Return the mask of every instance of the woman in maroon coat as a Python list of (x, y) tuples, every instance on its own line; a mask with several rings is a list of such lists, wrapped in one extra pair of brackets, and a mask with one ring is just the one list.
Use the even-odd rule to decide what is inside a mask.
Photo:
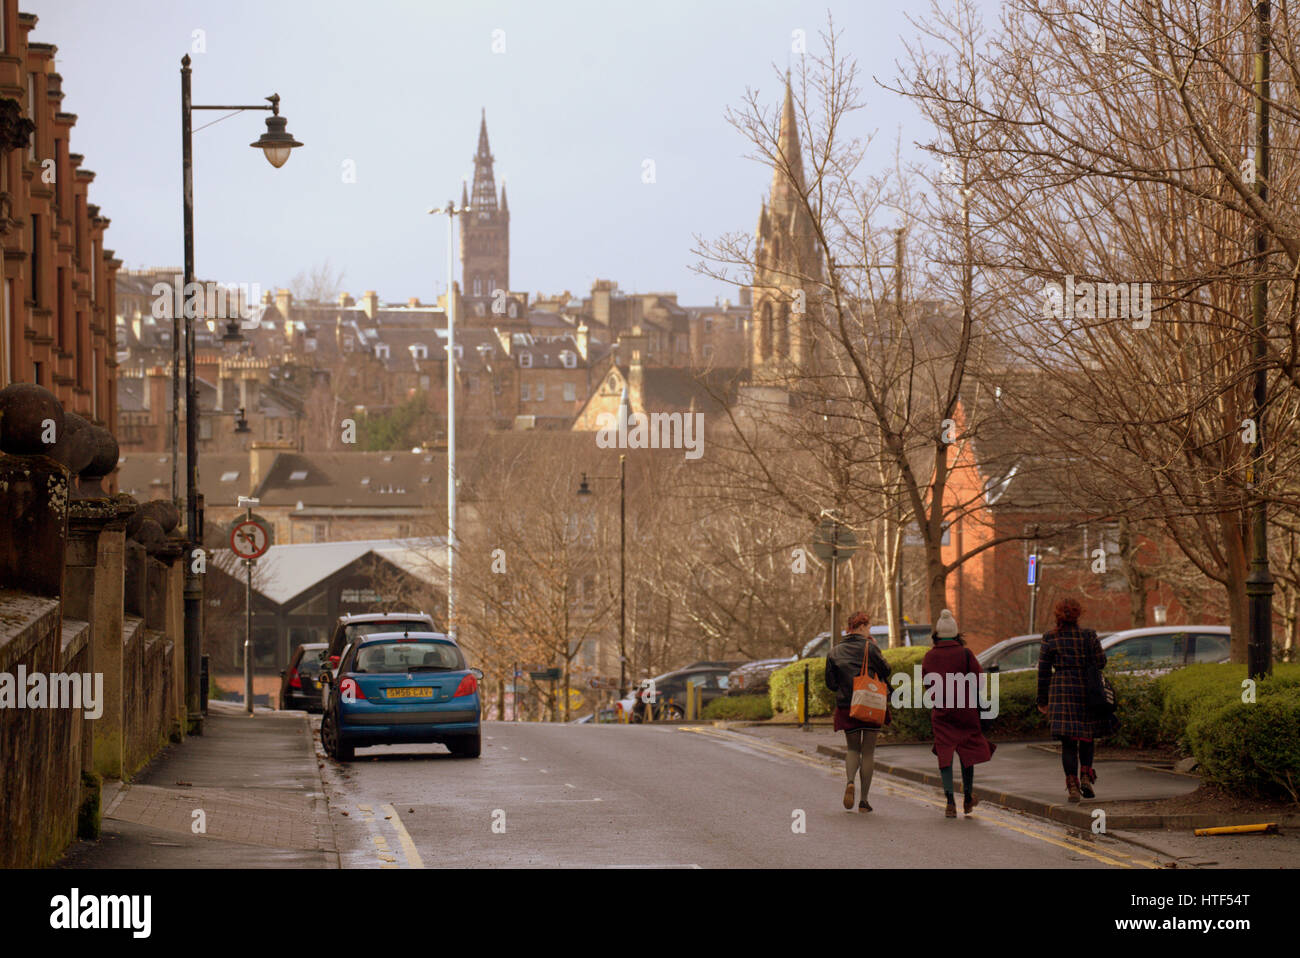
[(1082, 797), (1093, 798), (1096, 778), (1093, 762), (1095, 739), (1113, 733), (1118, 723), (1113, 715), (1098, 719), (1090, 715), (1087, 706), (1087, 675), (1089, 668), (1103, 669), (1107, 661), (1096, 633), (1090, 629), (1081, 629), (1078, 624), (1082, 609), (1078, 601), (1068, 597), (1057, 601), (1054, 611), (1056, 628), (1044, 634), (1039, 657), (1037, 702), (1039, 711), (1050, 717), (1050, 734), (1062, 741), (1062, 763), (1066, 779), (1068, 802), (1077, 803)]
[(945, 817), (956, 818), (953, 788), (952, 761), (955, 753), (961, 761), (964, 798), (964, 814), (969, 815), (979, 801), (972, 795), (974, 766), (990, 760), (996, 748), (982, 733), (977, 694), (982, 669), (962, 638), (951, 612), (945, 608), (935, 626), (933, 647), (926, 653), (922, 663), (923, 683), (928, 701), (933, 686), (935, 706), (930, 714), (935, 743), (931, 749), (937, 757), (947, 803)]

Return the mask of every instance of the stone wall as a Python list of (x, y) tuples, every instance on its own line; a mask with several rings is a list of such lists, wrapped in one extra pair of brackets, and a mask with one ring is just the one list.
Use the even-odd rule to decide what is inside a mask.
[[(98, 794), (91, 777), (130, 778), (170, 740), (178, 740), (185, 732), (182, 545), (177, 530), (179, 516), (170, 502), (139, 504), (126, 495), (108, 496), (102, 482), (117, 466), (118, 446), (109, 432), (63, 410), (51, 392), (22, 383), (0, 391), (0, 867), (32, 867), (54, 863), (77, 836), (83, 802)], [(84, 684), (89, 695), (68, 695)]]

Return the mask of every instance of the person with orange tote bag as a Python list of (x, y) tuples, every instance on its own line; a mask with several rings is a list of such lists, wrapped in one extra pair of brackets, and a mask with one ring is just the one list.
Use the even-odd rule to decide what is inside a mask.
[(874, 769), (874, 752), (879, 729), (890, 721), (887, 706), (887, 696), (890, 668), (869, 634), (870, 619), (866, 612), (855, 612), (848, 620), (849, 633), (835, 645), (827, 657), (824, 676), (827, 688), (835, 693), (836, 705), (833, 715), (833, 728), (846, 734), (846, 784), (843, 800), (845, 810), (853, 810), (856, 778), (860, 781), (861, 791), (858, 806), (859, 813), (872, 811), (868, 796)]

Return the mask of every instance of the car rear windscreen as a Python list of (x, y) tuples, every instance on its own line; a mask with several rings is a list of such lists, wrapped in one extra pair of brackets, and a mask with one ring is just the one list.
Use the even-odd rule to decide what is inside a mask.
[(406, 630), (417, 631), (428, 631), (428, 624), (422, 621), (400, 620), (390, 620), (350, 624), (345, 627), (345, 645), (367, 635), (389, 632), (398, 632)]
[(467, 667), (459, 647), (447, 642), (428, 640), (395, 639), (390, 641), (379, 641), (362, 645), (357, 651), (350, 669), (353, 673), (399, 673), (421, 671), (446, 671), (463, 670)]

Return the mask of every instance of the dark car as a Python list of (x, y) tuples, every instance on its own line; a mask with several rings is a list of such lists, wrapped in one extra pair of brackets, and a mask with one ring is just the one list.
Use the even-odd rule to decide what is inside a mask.
[(630, 719), (633, 723), (645, 721), (647, 708), (652, 708), (651, 719), (680, 719), (685, 717), (688, 686), (702, 686), (701, 707), (726, 694), (728, 687), (728, 675), (737, 662), (698, 662), (684, 668), (643, 681), (633, 695), (634, 703)]
[(327, 647), (325, 643), (298, 644), (291, 658), (287, 669), (280, 671), (282, 681), (279, 696), (280, 710), (303, 709), (309, 712), (320, 711), (322, 706), (320, 673), (322, 666), (322, 655)]
[(423, 612), (386, 612), (382, 613), (368, 613), (340, 616), (328, 644), (326, 658), (332, 660), (332, 665), (337, 665), (337, 659), (348, 644), (365, 635), (406, 630), (425, 632), (436, 631), (432, 617)]

